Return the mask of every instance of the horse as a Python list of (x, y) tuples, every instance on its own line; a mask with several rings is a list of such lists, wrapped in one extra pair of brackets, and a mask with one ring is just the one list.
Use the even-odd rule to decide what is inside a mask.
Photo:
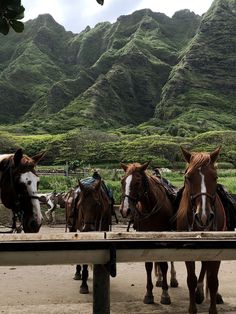
[[(22, 228), (25, 233), (36, 233), (39, 231), (42, 224), (42, 216), (40, 208), (39, 198), (37, 192), (39, 182), (39, 178), (36, 172), (35, 167), (39, 161), (43, 158), (45, 152), (36, 155), (32, 157), (30, 157), (24, 154), (21, 148), (13, 154), (4, 154), (0, 155), (0, 183), (1, 201), (4, 206), (12, 211), (13, 217), (12, 228), (12, 232), (21, 232)], [(18, 219), (21, 225), (18, 229), (16, 225)]]
[[(76, 229), (82, 232), (103, 231), (109, 231), (111, 223), (111, 205), (110, 200), (106, 192), (102, 187), (102, 182), (100, 179), (89, 185), (85, 185), (79, 180), (80, 193), (79, 198), (77, 205), (78, 218), (76, 222)], [(89, 292), (87, 283), (88, 275), (88, 265), (83, 265), (82, 276), (82, 282), (80, 288), (80, 293), (84, 294)]]
[[(175, 210), (160, 179), (155, 175), (148, 175), (146, 172), (149, 162), (143, 163), (145, 164), (133, 163), (127, 165), (121, 162), (121, 166), (125, 172), (125, 176), (121, 179), (122, 191), (122, 200), (120, 210), (121, 215), (125, 218), (132, 216), (134, 227), (137, 231), (168, 231), (172, 230), (172, 218), (175, 214)], [(143, 302), (146, 304), (154, 304), (152, 276), (153, 262), (146, 262), (145, 265), (147, 277), (146, 292)], [(163, 277), (162, 284), (161, 304), (170, 304), (171, 300), (168, 292), (167, 275), (168, 265), (166, 261), (159, 263)], [(176, 274), (174, 270), (173, 275)]]
[[(218, 194), (217, 193), (217, 171), (215, 164), (221, 148), (219, 147), (210, 153), (201, 152), (197, 153), (192, 153), (182, 147), (181, 148), (183, 155), (188, 164), (185, 173), (184, 187), (181, 196), (176, 218), (177, 228), (178, 231), (224, 231), (227, 229), (226, 224), (226, 219), (225, 210)], [(202, 262), (202, 267), (200, 276), (198, 281), (195, 272), (195, 262), (186, 261), (187, 275), (187, 283), (189, 291), (189, 313), (193, 314), (197, 313), (197, 308), (195, 302), (199, 292), (199, 285), (202, 285), (203, 279), (206, 271), (208, 288), (210, 292), (210, 301), (209, 314), (217, 314), (217, 310), (216, 305), (218, 296), (222, 297), (218, 293), (218, 273), (220, 266), (220, 261), (210, 261)]]
[[(65, 198), (66, 202), (66, 225), (70, 232), (74, 232), (78, 230), (82, 232), (95, 231), (108, 231), (111, 224), (111, 216), (113, 213), (113, 200), (108, 194), (108, 190), (104, 182), (98, 174), (94, 173), (92, 177), (83, 179), (78, 181), (78, 186), (68, 192)], [(88, 265), (76, 265), (76, 272), (74, 276), (75, 280), (83, 280), (80, 289), (80, 293), (85, 294), (89, 293), (87, 284), (88, 274)]]
[(65, 208), (65, 197), (66, 193), (62, 192), (60, 193), (56, 193), (55, 191), (50, 193), (39, 194), (39, 200), (41, 204), (46, 205), (47, 205), (48, 208), (46, 212), (45, 210), (45, 215), (48, 221), (54, 223), (56, 223), (55, 215), (55, 211), (57, 207), (61, 208)]

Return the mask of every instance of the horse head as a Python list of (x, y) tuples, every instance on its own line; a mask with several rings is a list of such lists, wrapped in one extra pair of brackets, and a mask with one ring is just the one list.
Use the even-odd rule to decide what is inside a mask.
[(0, 165), (1, 181), (0, 185), (2, 202), (4, 206), (12, 210), (14, 214), (18, 217), (22, 224), (24, 232), (38, 232), (42, 224), (42, 216), (40, 208), (39, 198), (37, 194), (39, 178), (36, 172), (35, 167), (39, 161), (44, 157), (44, 152), (31, 157), (23, 154), (22, 149), (18, 149), (14, 154), (4, 155), (0, 155)]
[(122, 200), (120, 209), (121, 215), (125, 218), (129, 216), (130, 214), (134, 214), (135, 210), (137, 207), (139, 202), (146, 192), (147, 188), (147, 181), (146, 177), (145, 172), (150, 162), (143, 163), (145, 164), (134, 163), (127, 165), (121, 162), (121, 166), (125, 172), (125, 176), (121, 179), (122, 193)]
[(212, 229), (215, 221), (215, 214), (216, 216), (215, 208), (217, 196), (217, 171), (215, 165), (217, 159), (220, 151), (220, 147), (210, 153), (192, 153), (181, 147), (182, 152), (184, 157), (188, 164), (187, 168), (185, 172), (185, 193), (183, 193), (188, 199), (188, 206), (189, 210), (188, 215), (188, 225), (197, 230), (207, 230)]

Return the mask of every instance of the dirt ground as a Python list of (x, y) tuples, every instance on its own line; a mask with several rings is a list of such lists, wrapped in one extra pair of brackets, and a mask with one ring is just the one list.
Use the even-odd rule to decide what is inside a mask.
[[(92, 314), (92, 272), (91, 269), (88, 282), (90, 292), (87, 296), (79, 294), (79, 290), (80, 282), (72, 279), (75, 269), (75, 265), (59, 266), (50, 266), (0, 267), (0, 291), (1, 295), (0, 302), (0, 313), (19, 314), (68, 314), (75, 313)], [(116, 314), (127, 313), (131, 314), (174, 313), (187, 313), (188, 305), (188, 293), (186, 285), (186, 274), (184, 262), (175, 262), (179, 284), (179, 288), (170, 288), (170, 294), (172, 301), (171, 305), (164, 306), (160, 304), (160, 297), (161, 289), (154, 287), (155, 304), (151, 305), (146, 305), (142, 302), (145, 292), (145, 286), (146, 282), (144, 264), (142, 263), (129, 263), (117, 265), (117, 278), (111, 278), (111, 313)], [(220, 271), (220, 292), (223, 296), (225, 303), (218, 306), (219, 313), (236, 313), (236, 261), (231, 261), (227, 262), (223, 262)], [(198, 306), (199, 313), (208, 313), (208, 301), (205, 301), (202, 305)], [(64, 228), (44, 228), (40, 232), (49, 232), (58, 231), (64, 232)]]

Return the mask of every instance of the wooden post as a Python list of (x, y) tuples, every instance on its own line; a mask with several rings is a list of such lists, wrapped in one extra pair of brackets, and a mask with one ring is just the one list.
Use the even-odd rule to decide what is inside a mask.
[(95, 264), (93, 267), (93, 314), (110, 314), (110, 275), (106, 266), (106, 265)]

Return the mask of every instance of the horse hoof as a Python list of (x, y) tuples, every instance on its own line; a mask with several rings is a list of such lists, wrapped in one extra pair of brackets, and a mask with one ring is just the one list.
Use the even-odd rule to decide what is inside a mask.
[(178, 283), (177, 279), (172, 279), (170, 282), (170, 286), (173, 288), (177, 288), (178, 287)]
[(80, 286), (80, 294), (88, 294), (89, 292), (88, 286)]
[(72, 278), (75, 280), (81, 280), (82, 278), (81, 274), (79, 273), (75, 273), (74, 277)]
[(143, 299), (144, 304), (153, 304), (154, 302), (154, 297), (152, 296), (145, 295), (144, 300)]
[(162, 287), (162, 281), (161, 280), (157, 280), (156, 283), (156, 287)]
[(169, 296), (162, 296), (161, 299), (160, 303), (166, 305), (170, 305), (171, 304), (171, 300)]
[(222, 298), (221, 294), (217, 293), (216, 296), (216, 304), (224, 304), (223, 298)]
[(195, 295), (195, 302), (198, 304), (202, 304), (204, 300), (204, 293), (201, 292), (201, 291), (197, 289)]

